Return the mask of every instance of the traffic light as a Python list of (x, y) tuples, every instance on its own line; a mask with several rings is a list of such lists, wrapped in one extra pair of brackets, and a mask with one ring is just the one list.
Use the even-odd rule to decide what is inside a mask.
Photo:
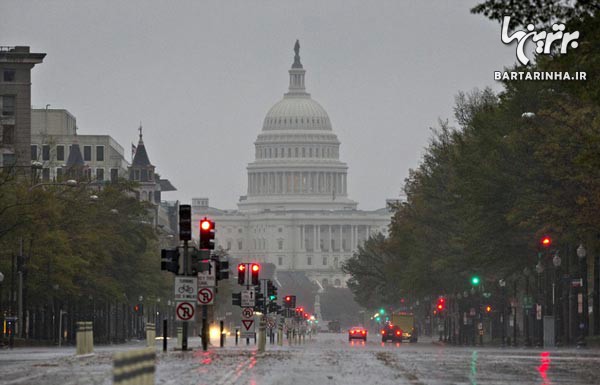
[(214, 242), (215, 232), (215, 222), (208, 218), (205, 217), (201, 219), (199, 227), (200, 227), (200, 237), (199, 248), (205, 250), (213, 250), (215, 246), (215, 240)]
[(480, 278), (477, 276), (472, 276), (470, 280), (472, 286), (478, 286), (480, 283)]
[(253, 285), (259, 285), (260, 282), (259, 279), (260, 265), (258, 264), (252, 263), (251, 265), (250, 263), (251, 283)]
[(179, 269), (179, 257), (180, 255), (178, 249), (161, 249), (161, 270), (168, 271), (178, 275)]
[(255, 301), (255, 310), (258, 311), (263, 311), (264, 308), (265, 310), (265, 298), (263, 294), (259, 292), (255, 294), (256, 303)]
[(270, 301), (274, 301), (277, 300), (277, 288), (272, 281), (268, 280), (267, 283), (267, 295)]
[(295, 308), (296, 304), (296, 296), (294, 295), (286, 295), (284, 298), (284, 307), (288, 309), (292, 309)]
[(237, 306), (241, 306), (241, 293), (232, 293), (232, 305)]
[(550, 236), (543, 236), (540, 241), (540, 245), (544, 248), (547, 248), (551, 246), (552, 242), (552, 240)]
[(139, 314), (143, 314), (143, 305), (141, 304), (135, 304), (133, 308), (134, 313)]
[(384, 308), (380, 308), (379, 310), (379, 314), (381, 315), (385, 314), (385, 310)]
[(436, 308), (438, 312), (442, 312), (445, 308), (445, 299), (444, 297), (440, 297), (439, 299), (438, 297)]
[(192, 275), (196, 275), (200, 272), (209, 271), (211, 274), (211, 265), (209, 255), (201, 250), (194, 250), (191, 254), (191, 271)]
[(247, 268), (246, 264), (238, 264), (238, 284), (243, 285), (245, 284), (246, 268)]
[(492, 309), (491, 305), (486, 305), (485, 307), (485, 311), (486, 313), (490, 313), (492, 310)]
[(228, 279), (229, 277), (229, 261), (224, 260), (226, 261), (217, 260), (216, 263), (217, 264), (216, 279), (219, 280)]
[(185, 241), (191, 241), (191, 205), (179, 205), (179, 236), (180, 240)]

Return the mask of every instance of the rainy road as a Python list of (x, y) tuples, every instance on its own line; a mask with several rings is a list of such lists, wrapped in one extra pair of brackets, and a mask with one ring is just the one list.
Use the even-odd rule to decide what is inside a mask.
[[(207, 351), (157, 353), (156, 384), (192, 384), (196, 385), (239, 384), (313, 385), (322, 384), (365, 385), (370, 384), (539, 384), (600, 384), (600, 351), (591, 349), (581, 350), (570, 349), (550, 350), (515, 348), (483, 348), (439, 346), (430, 342), (394, 344), (375, 341), (349, 343), (345, 334), (321, 334), (304, 345), (288, 346), (267, 345), (267, 353), (257, 354), (255, 345), (220, 348), (212, 348)], [(95, 357), (74, 358), (70, 350), (42, 350), (38, 353), (19, 350), (0, 352), (0, 384), (46, 384), (50, 385), (87, 384), (111, 384), (111, 351), (135, 348), (135, 345), (98, 348)], [(191, 346), (198, 344), (198, 340), (192, 340)]]

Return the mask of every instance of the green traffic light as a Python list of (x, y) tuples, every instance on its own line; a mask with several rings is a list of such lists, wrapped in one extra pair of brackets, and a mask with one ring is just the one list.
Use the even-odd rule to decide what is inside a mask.
[(277, 297), (275, 295), (271, 295), (270, 297), (269, 295), (269, 299), (272, 301), (276, 299)]
[(473, 276), (471, 279), (471, 283), (474, 287), (475, 286), (479, 285), (480, 281), (480, 278), (477, 276)]
[(381, 308), (379, 311), (379, 314), (383, 315), (384, 313), (385, 315), (385, 309)]

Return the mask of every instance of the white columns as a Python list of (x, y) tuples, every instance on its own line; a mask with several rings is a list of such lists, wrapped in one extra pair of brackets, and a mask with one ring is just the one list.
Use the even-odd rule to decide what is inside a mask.
[(343, 237), (343, 225), (340, 224), (339, 227), (339, 246), (338, 248), (340, 252), (343, 252), (343, 241), (342, 243)]

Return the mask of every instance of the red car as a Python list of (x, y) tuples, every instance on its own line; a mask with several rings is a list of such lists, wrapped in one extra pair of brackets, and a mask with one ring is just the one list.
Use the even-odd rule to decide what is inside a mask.
[(361, 339), (364, 341), (368, 340), (367, 339), (367, 331), (365, 328), (361, 327), (354, 327), (349, 330), (349, 334), (348, 335), (349, 341), (352, 341), (354, 339)]
[(387, 324), (381, 331), (382, 338), (382, 342), (386, 342), (386, 341), (390, 340), (393, 342), (402, 342), (403, 332), (398, 326), (390, 324)]

